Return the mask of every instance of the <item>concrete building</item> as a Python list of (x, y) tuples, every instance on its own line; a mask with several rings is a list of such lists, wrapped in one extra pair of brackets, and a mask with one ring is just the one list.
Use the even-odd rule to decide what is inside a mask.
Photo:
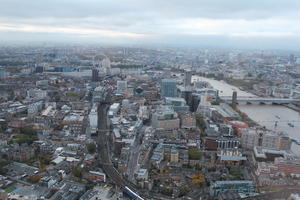
[(205, 88), (201, 88), (203, 89), (198, 89), (196, 90), (196, 94), (202, 95), (206, 95), (204, 94), (208, 95), (206, 96), (213, 100), (216, 100), (217, 99), (219, 95), (219, 91), (217, 89)]
[(108, 112), (109, 114), (109, 116), (113, 116), (117, 114), (119, 112), (120, 108), (120, 103), (113, 103), (110, 107)]
[(120, 94), (126, 94), (127, 92), (127, 81), (117, 81), (117, 93)]
[(43, 109), (43, 105), (44, 105), (43, 101), (39, 101), (28, 105), (27, 108), (27, 112), (29, 117), (31, 117), (35, 115)]
[(148, 171), (149, 170), (142, 168), (138, 170), (136, 179), (139, 180), (148, 180)]
[(212, 102), (208, 101), (208, 96), (205, 92), (203, 95), (198, 95), (200, 94), (194, 95), (194, 97), (195, 99), (200, 98), (200, 102), (197, 105), (197, 107), (196, 112), (201, 114), (203, 116), (211, 116), (211, 103)]
[(93, 107), (90, 112), (89, 117), (88, 115), (89, 121), (89, 129), (88, 134), (91, 136), (96, 136), (97, 132), (98, 124), (98, 118), (97, 105), (95, 104), (94, 103)]
[(161, 97), (176, 97), (177, 95), (177, 81), (174, 79), (163, 79), (161, 82)]
[(79, 135), (84, 133), (85, 124), (85, 120), (84, 116), (74, 113), (72, 113), (63, 118), (62, 125), (63, 125), (67, 126), (69, 130), (72, 134)]
[(212, 109), (212, 116), (211, 116), (214, 121), (223, 122), (225, 121), (223, 120), (235, 120), (240, 118), (240, 115), (235, 111), (227, 104), (223, 103), (219, 104), (221, 105), (214, 105)]
[(100, 87), (96, 87), (93, 92), (93, 96), (92, 98), (93, 102), (100, 102), (104, 100), (105, 96), (105, 91), (103, 87), (99, 86)]
[(178, 163), (179, 159), (179, 153), (177, 149), (176, 148), (172, 148), (170, 154), (170, 162), (174, 163)]
[(35, 89), (31, 89), (27, 91), (27, 95), (29, 98), (33, 98), (42, 99), (47, 97), (48, 92), (45, 90)]
[(192, 128), (196, 128), (196, 120), (194, 116), (191, 112), (187, 111), (185, 112), (179, 112), (180, 124), (181, 128), (192, 129)]
[(90, 171), (86, 174), (86, 178), (91, 181), (94, 182), (98, 183), (101, 182), (106, 182), (106, 174), (101, 172), (95, 171)]
[(218, 147), (218, 149), (236, 149), (240, 147), (240, 140), (239, 138), (225, 137), (221, 137), (217, 139)]
[(229, 191), (235, 191), (241, 195), (241, 194), (243, 195), (250, 196), (250, 195), (255, 193), (255, 186), (253, 182), (248, 180), (241, 180), (235, 181), (217, 181), (213, 183), (210, 187), (211, 195), (213, 196), (217, 196), (221, 193), (223, 193)]
[(164, 149), (163, 144), (160, 143), (160, 145), (159, 143), (153, 151), (153, 154), (151, 158), (150, 157), (150, 161), (156, 168), (160, 168), (159, 167), (160, 162), (164, 159)]
[(178, 129), (180, 125), (180, 121), (178, 117), (178, 115), (171, 106), (159, 106), (156, 110), (152, 115), (152, 126), (157, 129), (164, 130), (169, 130)]
[(7, 151), (8, 157), (11, 160), (22, 162), (30, 159), (34, 157), (35, 154), (34, 149), (28, 146), (19, 145), (15, 145), (12, 149), (11, 147), (8, 152)]
[(291, 140), (286, 133), (280, 132), (266, 131), (255, 129), (242, 129), (241, 136), (241, 141), (242, 147), (248, 149), (252, 149), (256, 146), (262, 147), (265, 148), (281, 150), (290, 150), (291, 146)]
[(172, 105), (174, 109), (176, 112), (181, 111), (187, 111), (189, 110), (189, 106), (187, 105), (185, 100), (184, 98), (174, 97), (166, 97), (165, 99), (165, 103), (168, 105)]

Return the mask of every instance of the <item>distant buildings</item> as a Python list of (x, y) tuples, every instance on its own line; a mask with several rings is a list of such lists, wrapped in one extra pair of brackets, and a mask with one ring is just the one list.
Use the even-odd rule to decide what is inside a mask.
[(4, 68), (0, 68), (0, 79), (4, 79), (8, 78), (9, 74), (9, 72), (7, 72)]
[(102, 64), (102, 68), (104, 68), (107, 75), (110, 75), (111, 73), (111, 62), (109, 58), (107, 57), (103, 59), (101, 63)]
[(46, 90), (36, 89), (31, 89), (27, 91), (27, 96), (31, 98), (33, 98), (42, 99), (47, 97), (48, 93)]
[(72, 72), (73, 71), (71, 67), (67, 66), (62, 66), (64, 67), (55, 67), (54, 70), (56, 72)]
[(96, 82), (99, 81), (99, 71), (97, 69), (93, 69), (92, 72), (92, 82)]
[(44, 67), (42, 66), (38, 66), (35, 68), (35, 72), (38, 73), (43, 73), (44, 71)]

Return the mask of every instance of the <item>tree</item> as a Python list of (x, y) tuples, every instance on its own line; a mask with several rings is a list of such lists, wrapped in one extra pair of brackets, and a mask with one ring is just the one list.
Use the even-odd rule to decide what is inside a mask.
[(161, 193), (168, 196), (172, 196), (173, 192), (173, 189), (172, 189), (165, 188), (161, 190)]
[(6, 168), (0, 167), (0, 175), (5, 175), (8, 171)]
[(196, 174), (192, 176), (192, 184), (194, 185), (198, 185), (200, 187), (204, 186), (203, 185), (206, 181), (205, 176), (202, 174)]
[(82, 177), (83, 168), (82, 168), (78, 166), (74, 167), (72, 170), (72, 174), (77, 177), (80, 178)]
[(194, 149), (189, 149), (188, 151), (189, 159), (192, 160), (200, 160), (201, 156), (202, 158), (202, 153), (198, 151), (199, 150), (192, 148)]
[(20, 129), (21, 134), (27, 135), (30, 136), (36, 136), (37, 135), (37, 131), (35, 130), (31, 127), (25, 127)]
[(202, 116), (198, 114), (196, 115), (195, 116), (198, 127), (202, 130), (200, 131), (204, 132), (206, 128), (206, 124), (204, 119), (203, 116)]
[(43, 165), (49, 165), (51, 161), (51, 157), (46, 155), (39, 155), (39, 160), (42, 166)]
[(92, 143), (87, 144), (87, 149), (90, 154), (91, 152), (91, 154), (96, 152), (96, 145), (93, 141)]
[(190, 188), (188, 186), (184, 186), (180, 191), (178, 197), (182, 197), (186, 195), (190, 192)]
[(41, 177), (40, 175), (34, 175), (28, 178), (28, 180), (29, 182), (34, 183), (38, 183), (40, 181)]
[(15, 136), (16, 138), (14, 142), (20, 144), (27, 143), (29, 145), (33, 143), (34, 141), (38, 140), (38, 137), (34, 135), (18, 134)]

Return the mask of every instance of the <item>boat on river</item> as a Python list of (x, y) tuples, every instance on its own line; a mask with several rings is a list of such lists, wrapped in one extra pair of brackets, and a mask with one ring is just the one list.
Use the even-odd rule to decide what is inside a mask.
[(295, 144), (300, 145), (300, 140), (295, 138), (291, 138), (292, 142), (297, 143)]
[(294, 124), (293, 124), (289, 122), (288, 124), (290, 127), (294, 127)]

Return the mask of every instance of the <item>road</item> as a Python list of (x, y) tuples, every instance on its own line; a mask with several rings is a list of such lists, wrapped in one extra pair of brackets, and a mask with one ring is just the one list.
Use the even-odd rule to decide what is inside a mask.
[(137, 168), (138, 160), (141, 147), (140, 139), (143, 137), (145, 129), (145, 127), (144, 127), (140, 130), (139, 130), (133, 145), (132, 144), (130, 158), (128, 164), (127, 170), (128, 180), (132, 182), (134, 182), (134, 173), (136, 172)]

